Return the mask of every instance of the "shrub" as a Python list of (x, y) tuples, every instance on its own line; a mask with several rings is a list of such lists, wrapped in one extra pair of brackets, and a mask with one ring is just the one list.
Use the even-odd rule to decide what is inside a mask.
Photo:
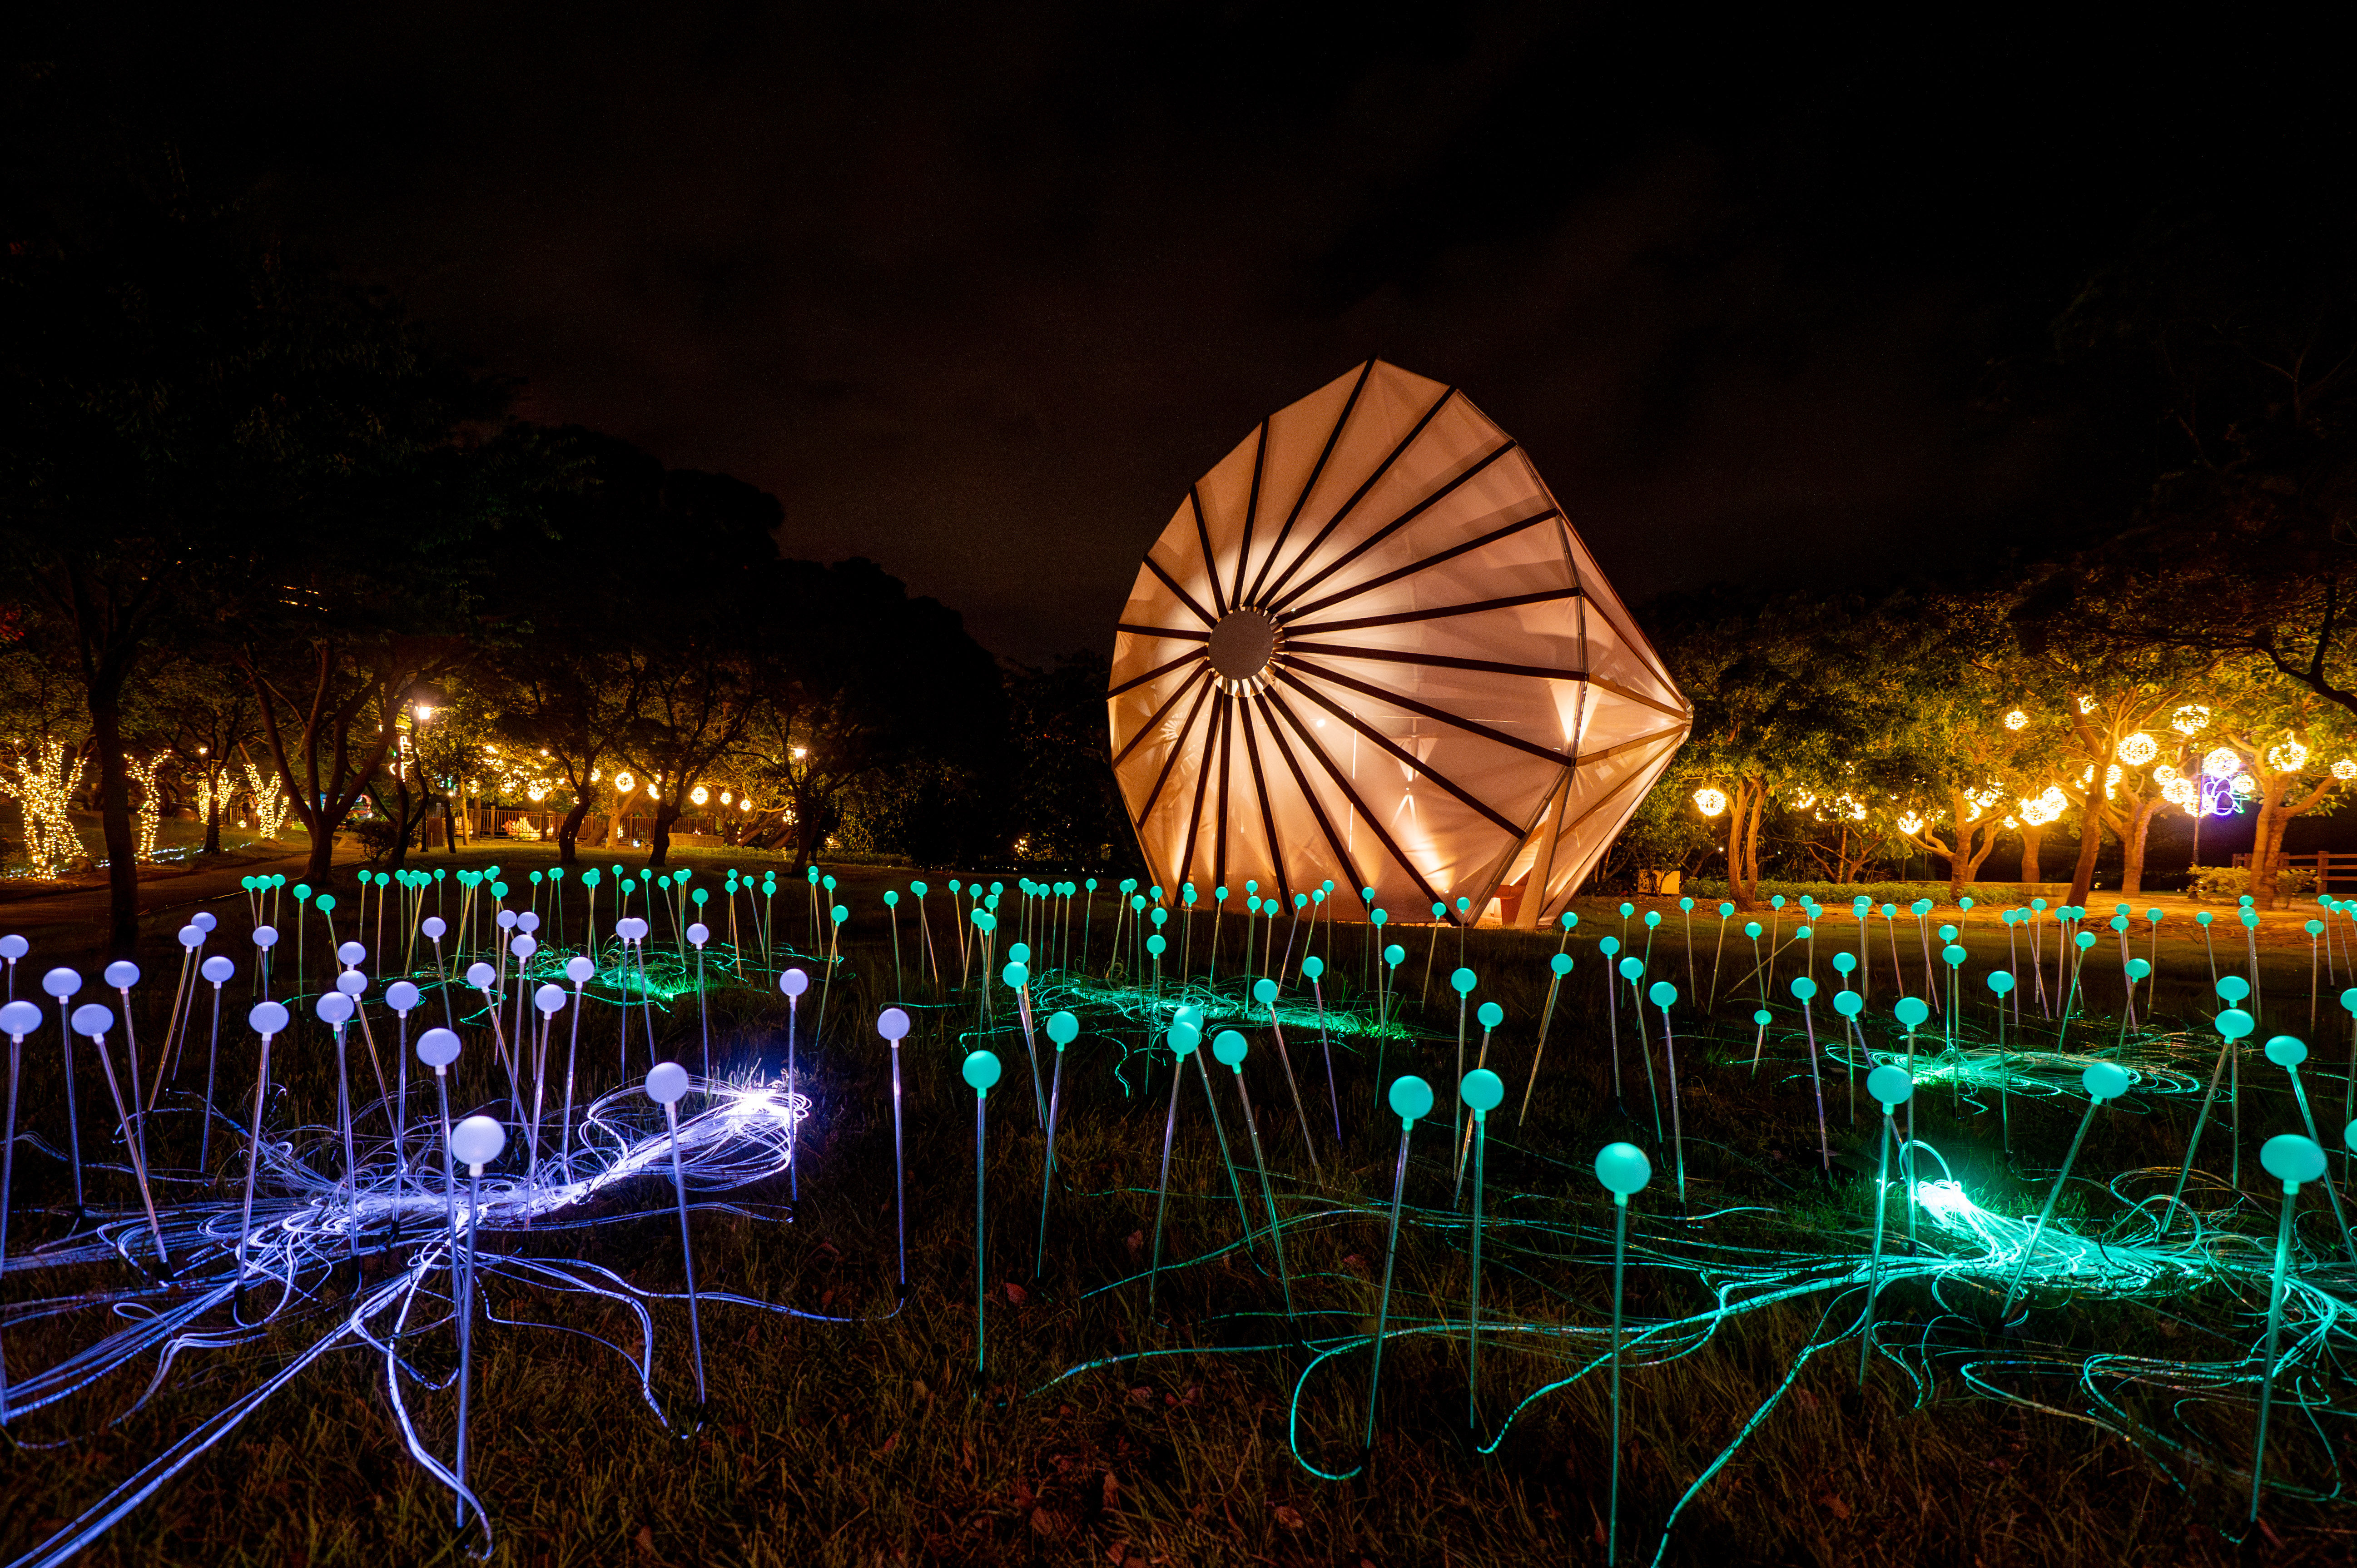
[[(1795, 903), (1805, 895), (1829, 908), (1846, 910), (1861, 894), (1878, 906), (1887, 902), (1903, 909), (1919, 899), (1929, 898), (1943, 904), (1949, 896), (1947, 882), (1882, 882), (1846, 884), (1761, 880), (1758, 895), (1764, 901), (1780, 895)], [(2007, 905), (2027, 901), (2018, 887), (2010, 884), (1965, 884), (1962, 894), (1974, 899), (1975, 905)], [(1719, 902), (1727, 897), (1727, 883), (1696, 878), (1685, 881), (1684, 890), (1696, 898), (1697, 904)]]
[[(2195, 866), (2190, 869), (2188, 895), (2194, 901), (2233, 903), (2250, 891), (2251, 882), (2248, 867), (2229, 866)], [(2305, 867), (2282, 867), (2276, 875), (2276, 891), (2279, 897), (2291, 897), (2311, 893), (2317, 888), (2314, 870)]]

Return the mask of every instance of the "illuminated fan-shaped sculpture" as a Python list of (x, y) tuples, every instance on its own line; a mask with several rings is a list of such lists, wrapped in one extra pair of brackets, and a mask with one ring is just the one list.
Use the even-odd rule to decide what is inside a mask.
[(1667, 765), (1690, 727), (1690, 710), (1521, 448), (1457, 390), (1372, 360), (1265, 421), (1191, 489), (1143, 564), (1119, 627), (1108, 699), (1115, 770), (1153, 879), (1165, 887), (1260, 885), (1286, 900), (1332, 882), (1347, 908), (1372, 886), (1377, 905), (1415, 919), (1437, 902), (1532, 927), (1566, 902)]

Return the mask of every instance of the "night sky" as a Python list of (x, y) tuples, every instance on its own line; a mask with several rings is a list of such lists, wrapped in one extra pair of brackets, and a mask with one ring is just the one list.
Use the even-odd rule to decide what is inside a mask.
[(1524, 444), (1616, 583), (1632, 599), (1714, 581), (1853, 583), (1961, 553), (2051, 504), (2057, 453), (2034, 431), (1990, 427), (1974, 411), (1989, 357), (2029, 348), (2079, 280), (2144, 233), (2210, 201), (2264, 206), (2346, 159), (2338, 88), (2285, 62), (2324, 56), (2313, 40), (2138, 21), (2139, 32), (2071, 35), (1978, 11), (1952, 14), (1971, 30), (1862, 36), (1780, 10), (1727, 27), (1689, 9), (1632, 8), (663, 6), (432, 5), (137, 24), (80, 11), (40, 46), (188, 147), (192, 165), (241, 180), (286, 236), (395, 291), (457, 350), (521, 381), (520, 413), (607, 429), (679, 465), (733, 472), (783, 499), (787, 552), (827, 560), (859, 553), (961, 610), (987, 647), (1022, 660), (1105, 646), (1139, 558), (1191, 481), (1267, 413), (1373, 354), (1458, 385)]

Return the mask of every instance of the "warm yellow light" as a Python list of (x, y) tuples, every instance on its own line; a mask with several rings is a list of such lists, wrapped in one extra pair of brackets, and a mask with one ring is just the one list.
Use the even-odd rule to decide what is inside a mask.
[(594, 784), (601, 780), (603, 770), (593, 768), (589, 775), (589, 782)]
[(659, 785), (653, 782), (649, 782), (645, 792), (650, 799), (660, 799), (660, 789)]
[(2213, 778), (2230, 778), (2242, 770), (2242, 763), (2239, 754), (2230, 747), (2222, 746), (2213, 749), (2203, 759), (2203, 773)]
[(2236, 774), (2231, 781), (2230, 788), (2236, 796), (2248, 796), (2257, 792), (2258, 785), (2253, 775), (2246, 771)]
[(690, 791), (690, 800), (695, 806), (704, 806), (709, 799), (708, 789), (704, 785), (697, 785)]
[(626, 770), (617, 774), (614, 780), (614, 787), (620, 795), (627, 796), (636, 789), (636, 780), (630, 773)]
[(2093, 712), (2096, 703), (2091, 699), (2083, 695), (2075, 699), (2078, 712), (2083, 715)]
[(1713, 787), (1706, 787), (1695, 792), (1694, 799), (1695, 802), (1705, 816), (1716, 818), (1726, 811), (1728, 803), (1727, 798), (1724, 792)]
[(2148, 734), (2139, 731), (2126, 737), (2119, 743), (2116, 753), (2119, 761), (2131, 767), (2142, 767), (2151, 762), (2158, 755), (2158, 742)]
[(719, 795), (720, 803), (725, 806), (733, 803), (733, 796), (731, 791), (724, 789)]
[(2193, 780), (2180, 775), (2164, 783), (2163, 798), (2171, 804), (2190, 812), (2194, 810), (2199, 797), (2198, 789)]
[(2018, 708), (2006, 714), (2003, 721), (2005, 727), (2011, 731), (2018, 731), (2023, 728), (2029, 721), (2029, 715), (2022, 710)]
[(798, 760), (803, 759), (806, 756), (806, 748), (802, 746), (795, 746), (791, 748), (791, 755), (793, 759)]
[(2153, 768), (2153, 779), (2166, 789), (2169, 784), (2183, 778), (2182, 774), (2171, 765), (2164, 763)]
[(2050, 785), (2038, 798), (2022, 800), (2019, 804), (2019, 815), (2024, 822), (2034, 827), (2042, 826), (2056, 821), (2068, 807), (2068, 799), (2060, 787)]
[(430, 722), (437, 710), (434, 706), (425, 703), (418, 703), (413, 706), (413, 715), (414, 722), (421, 725)]
[(743, 812), (749, 812), (753, 808), (753, 804), (748, 796), (738, 800), (738, 809)]
[(2357, 779), (2357, 759), (2345, 757), (2333, 764), (2330, 771), (2333, 778), (2343, 782)]
[(2170, 718), (2171, 727), (2189, 736), (2199, 733), (2211, 722), (2211, 711), (2205, 706), (2198, 704), (2187, 704), (2177, 709)]
[(2297, 739), (2288, 738), (2266, 753), (2266, 761), (2270, 768), (2279, 773), (2295, 773), (2300, 770), (2309, 757), (2309, 749)]
[(1925, 824), (1923, 819), (1914, 813), (1910, 812), (1900, 817), (1897, 822), (1897, 825), (1902, 833), (1911, 836), (1921, 832)]

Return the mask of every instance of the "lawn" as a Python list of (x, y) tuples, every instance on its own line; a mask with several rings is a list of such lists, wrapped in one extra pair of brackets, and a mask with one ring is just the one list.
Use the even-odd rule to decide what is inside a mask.
[[(1362, 929), (1322, 931), (1333, 1105), (1312, 995), (1287, 988), (1283, 1026), (1308, 1135), (1262, 1012), (1244, 1069), (1270, 1184), (1264, 1196), (1232, 1076), (1212, 1063), (1233, 1181), (1192, 1075), (1180, 1092), (1159, 1273), (1147, 1282), (1172, 1066), (1136, 988), (1108, 983), (1110, 899), (1096, 901), (1087, 962), (1040, 979), (1036, 1011), (1073, 1010), (1041, 1252), (1042, 1135), (1011, 992), (961, 990), (942, 875), (928, 901), (944, 983), (921, 972), (909, 904), (887, 923), (881, 870), (841, 873), (842, 962), (797, 1008), (796, 1089), (811, 1098), (792, 1173), (693, 1191), (692, 1240), (709, 1398), (697, 1412), (678, 1218), (661, 1161), (532, 1226), (489, 1228), (473, 1348), (469, 1476), (502, 1563), (1600, 1563), (1611, 1504), (1609, 1375), (1614, 1212), (1590, 1165), (1607, 1142), (1638, 1142), (1654, 1172), (1630, 1208), (1618, 1556), (1621, 1562), (2190, 1562), (2348, 1560), (2357, 1520), (2330, 1500), (2346, 1430), (2352, 1274), (2320, 1194), (2298, 1205), (2292, 1369), (2274, 1408), (2263, 1523), (2243, 1526), (2278, 1188), (2257, 1170), (2263, 1139), (2299, 1125), (2287, 1075), (2252, 1049), (2240, 1065), (2237, 1113), (2212, 1115), (2189, 1191), (2201, 1223), (2154, 1239), (2216, 1051), (2201, 946), (2165, 929), (2151, 1026), (2121, 1035), (2118, 963), (2087, 965), (2093, 1009), (2064, 1043), (2031, 1001), (2006, 1096), (1926, 1076), (1913, 1130), (1956, 1181), (1918, 1207), (1913, 1253), (1896, 1188), (1875, 1353), (1858, 1371), (1878, 1122), (1827, 1051), (1823, 1151), (1806, 1031), (1839, 1041), (1823, 994), (1805, 1020), (1786, 990), (1803, 949), (1781, 952), (1765, 1035), (1746, 941), (1728, 945), (1713, 1014), (1707, 927), (1689, 976), (1674, 907), (1647, 977), (1674, 983), (1675, 1114), (1656, 1009), (1638, 1047), (1627, 986), (1608, 1004), (1595, 936), (1621, 929), (1609, 905), (1587, 904), (1523, 1116), (1555, 940), (1489, 929), (1464, 934), (1462, 960), (1505, 1014), (1488, 1047), (1507, 1090), (1485, 1141), (1478, 1376), (1472, 1373), (1470, 1190), (1459, 1197), (1448, 1096), (1411, 1133), (1372, 1454), (1360, 1453), (1401, 1129), (1377, 1089), (1408, 1070), (1445, 1090), (1458, 1077), (1457, 933), (1405, 930), (1390, 1031), (1374, 1030)], [(391, 1364), (422, 1450), (447, 1464), (456, 1440), (456, 1337), (425, 1243), (352, 1265), (312, 1246), (287, 1293), (210, 1308), (161, 1336), (142, 1323), (228, 1278), (220, 1243), (175, 1253), (176, 1283), (146, 1278), (155, 1253), (87, 1047), (76, 1089), (91, 1191), (123, 1251), (70, 1253), (55, 1013), (27, 1053), (7, 1270), (6, 1368), (18, 1380), (125, 1332), (144, 1347), (9, 1426), (0, 1555), (34, 1553), (151, 1461), (299, 1365), (95, 1541), (81, 1562), (454, 1563), (487, 1541), (406, 1446), (387, 1387)], [(232, 1239), (255, 1055), (244, 1012), (244, 898), (215, 904), (241, 976), (230, 983), (210, 1169), (198, 1169), (197, 1030), (148, 1132), (166, 1208)], [(742, 1083), (784, 1071), (786, 1015), (740, 897), (745, 983), (705, 966), (715, 1075)], [(2136, 1089), (2093, 1118), (2018, 1323), (1999, 1322), (2008, 1249), (1969, 1229), (2034, 1215), (2083, 1117), (2082, 1047), (2138, 1069)], [(274, 1053), (270, 1129), (302, 1144), (316, 1191), (341, 1172), (332, 1043), (307, 1012)], [(662, 1053), (702, 1067), (696, 994), (664, 914), (645, 1004)], [(897, 999), (915, 1018), (902, 1053), (909, 1292), (897, 1291), (891, 1058), (872, 1020)], [(2266, 1035), (2308, 1026), (2306, 945), (2283, 932), (2262, 953)], [(988, 1100), (979, 1369), (973, 1096), (958, 1066), (979, 1045), (1006, 1065)], [(581, 1025), (584, 1095), (616, 1088), (617, 1011), (601, 979)], [(453, 1113), (508, 1102), (481, 1024), (467, 1025)], [(1967, 929), (1965, 1030), (1981, 1039), (2003, 935)], [(2306, 1084), (2319, 1118), (2338, 1125), (2346, 1047), (2323, 1041)], [(775, 946), (815, 952), (806, 888), (786, 887), (773, 905)], [(361, 1305), (409, 1298), (414, 1311), (391, 1352), (349, 1327)], [(163, 1040), (174, 975), (162, 959), (135, 995), (142, 1040)], [(1885, 949), (1867, 1013), (1877, 1049), (1899, 1048)], [(1238, 1006), (1236, 919), (1223, 920), (1220, 995)], [(616, 1113), (650, 1138), (662, 1124), (634, 1092)], [(368, 1004), (378, 1046), (393, 1048), (380, 985)], [(382, 1105), (359, 1122), (382, 1160)], [(1187, 943), (1200, 981), (1208, 918)]]

